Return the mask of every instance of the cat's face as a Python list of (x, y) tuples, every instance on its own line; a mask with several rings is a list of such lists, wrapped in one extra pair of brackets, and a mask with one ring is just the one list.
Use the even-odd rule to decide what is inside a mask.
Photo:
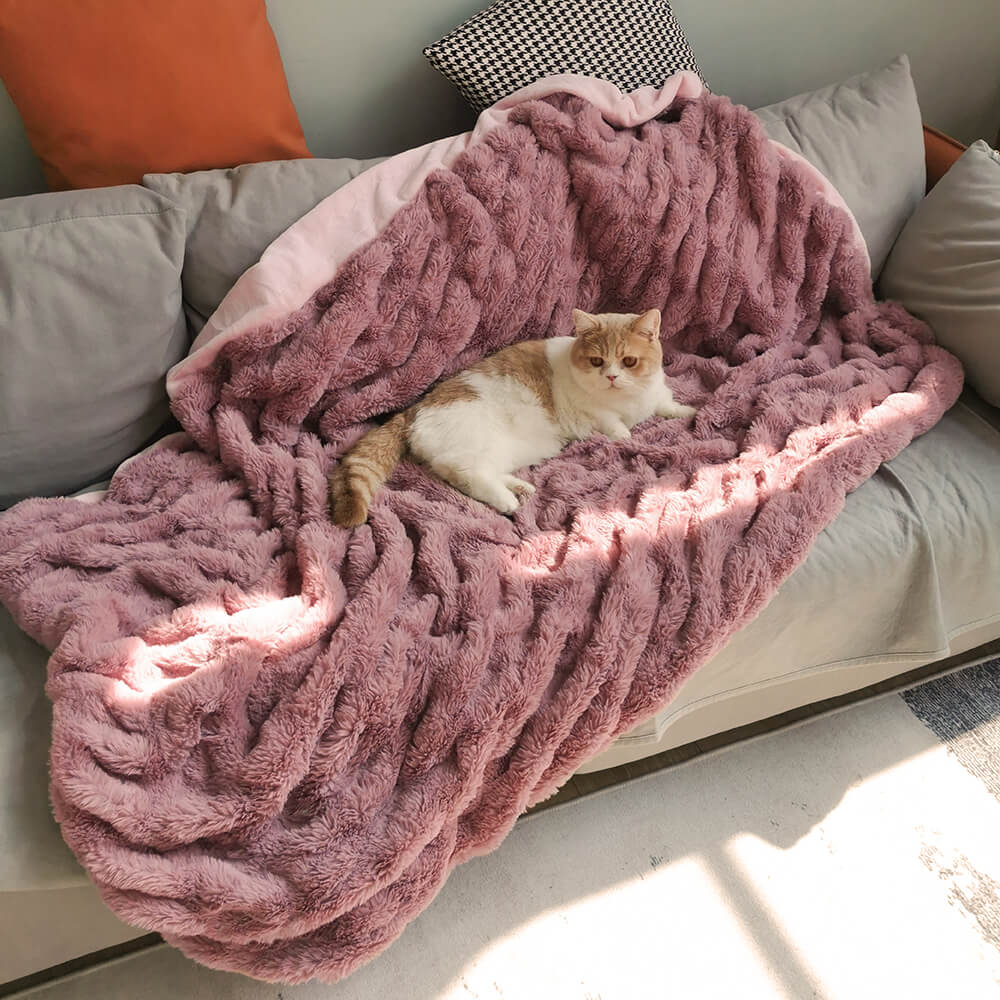
[(662, 369), (662, 352), (659, 339), (660, 310), (652, 309), (640, 315), (608, 313), (595, 315), (578, 310), (572, 312), (577, 336), (570, 353), (573, 375), (580, 387), (591, 393), (605, 395), (633, 391), (644, 388), (649, 378)]

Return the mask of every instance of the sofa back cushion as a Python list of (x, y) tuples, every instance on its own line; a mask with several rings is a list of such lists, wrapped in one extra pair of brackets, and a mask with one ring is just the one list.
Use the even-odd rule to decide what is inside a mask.
[(144, 444), (169, 416), (163, 376), (186, 353), (187, 340), (181, 300), (180, 277), (184, 254), (185, 222), (183, 210), (153, 192), (134, 185), (45, 194), (0, 200), (0, 509), (28, 496), (67, 493), (96, 481)]
[(919, 206), (901, 233), (883, 271), (879, 288), (886, 297), (896, 299), (931, 325), (940, 343), (962, 359), (968, 382), (990, 403), (1000, 408), (1000, 154), (982, 141), (977, 141), (954, 163)]
[(801, 154), (831, 181), (856, 217), (868, 248), (873, 280), (877, 279), (893, 242), (923, 196), (926, 182), (924, 146), (921, 115), (907, 57), (903, 54), (883, 68), (756, 110), (770, 137)]
[(160, 193), (185, 209), (188, 228), (187, 251), (183, 274), (184, 302), (192, 332), (197, 333), (244, 270), (256, 263), (267, 246), (286, 229), (326, 197), (381, 159), (361, 160), (342, 158), (279, 161), (189, 173), (149, 174), (142, 181), (147, 188)]

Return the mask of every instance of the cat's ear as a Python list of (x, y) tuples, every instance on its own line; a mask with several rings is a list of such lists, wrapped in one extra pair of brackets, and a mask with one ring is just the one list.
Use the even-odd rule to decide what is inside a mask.
[(651, 342), (659, 335), (661, 323), (661, 312), (657, 309), (651, 309), (638, 316), (633, 322), (632, 327), (632, 331)]
[(598, 329), (600, 325), (599, 320), (594, 316), (580, 309), (573, 309), (573, 318), (576, 335), (579, 336)]

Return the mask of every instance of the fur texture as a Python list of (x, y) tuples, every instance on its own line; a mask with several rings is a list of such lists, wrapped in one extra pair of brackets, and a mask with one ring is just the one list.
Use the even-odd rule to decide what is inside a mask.
[(659, 309), (637, 314), (591, 314), (574, 309), (575, 336), (523, 342), (504, 349), (438, 385), (427, 397), (382, 427), (369, 432), (347, 454), (330, 477), (333, 520), (342, 527), (355, 527), (366, 521), (372, 501), (408, 448), (410, 455), (459, 490), (505, 514), (514, 513), (523, 497), (535, 493), (534, 484), (513, 474), (518, 470), (554, 456), (568, 443), (600, 432), (617, 441), (630, 437), (630, 428), (652, 416), (690, 417), (696, 409), (676, 402), (663, 377)]
[[(196, 960), (272, 980), (339, 978), (379, 952), (430, 902), (453, 866), (499, 844), (521, 811), (555, 791), (583, 761), (663, 705), (685, 679), (763, 606), (858, 484), (938, 419), (960, 392), (961, 367), (899, 306), (876, 303), (853, 221), (829, 199), (816, 172), (777, 152), (752, 114), (717, 95), (679, 102), (666, 117), (616, 129), (584, 98), (565, 94), (523, 103), (448, 169), (434, 171), (375, 238), (366, 242), (292, 315), (244, 327), (178, 385), (172, 407), (186, 431), (120, 469), (102, 503), (29, 499), (0, 518), (0, 594), (22, 627), (52, 650), (47, 689), (53, 701), (52, 800), (65, 837), (110, 906), (133, 925), (159, 931)], [(382, 413), (404, 411), (438, 382), (508, 345), (572, 331), (572, 309), (622, 311), (637, 303), (661, 309), (665, 373), (681, 399), (699, 407), (694, 421), (648, 419), (619, 442), (597, 434), (571, 444), (532, 473), (536, 492), (508, 519), (466, 498), (414, 463), (401, 462), (361, 527), (345, 531), (329, 522), (327, 473)]]

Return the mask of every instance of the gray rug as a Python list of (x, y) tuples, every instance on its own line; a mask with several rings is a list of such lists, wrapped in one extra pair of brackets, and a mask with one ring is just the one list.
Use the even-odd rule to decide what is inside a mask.
[[(902, 693), (901, 697), (917, 717), (944, 743), (949, 753), (1000, 802), (1000, 658), (940, 678)], [(922, 862), (949, 887), (949, 898), (952, 904), (965, 910), (976, 922), (986, 942), (1000, 951), (1000, 882), (977, 869), (969, 859), (960, 853), (949, 861), (936, 848), (928, 847), (921, 855)], [(1000, 827), (993, 832), (1000, 835)]]
[(1000, 895), (1000, 800), (997, 796), (998, 661), (904, 695), (892, 694), (524, 818), (499, 850), (455, 871), (439, 897), (383, 956), (341, 984), (276, 987), (200, 968), (164, 946), (29, 992), (35, 1000), (558, 1000), (735, 1000), (888, 1000), (996, 1000), (1000, 995), (997, 899)]
[(931, 681), (901, 694), (913, 713), (931, 729), (961, 764), (974, 775), (1000, 800), (1000, 659), (995, 659)]

